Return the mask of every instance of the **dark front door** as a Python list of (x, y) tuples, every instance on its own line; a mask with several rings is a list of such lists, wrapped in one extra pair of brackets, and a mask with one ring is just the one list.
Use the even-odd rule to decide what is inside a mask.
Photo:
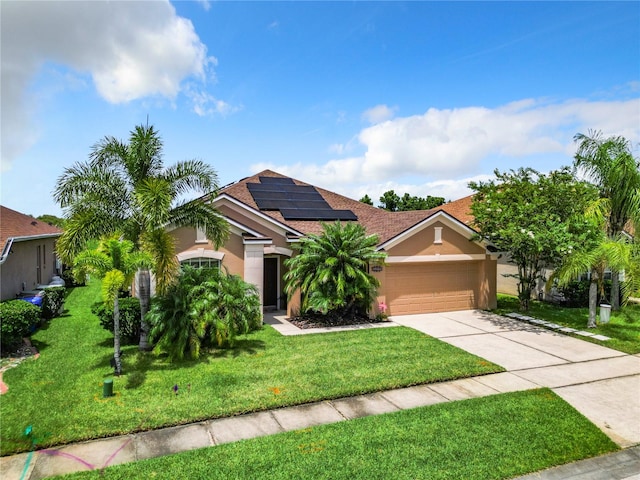
[(275, 307), (277, 306), (278, 290), (277, 266), (278, 258), (265, 258), (264, 262), (263, 295), (263, 305)]

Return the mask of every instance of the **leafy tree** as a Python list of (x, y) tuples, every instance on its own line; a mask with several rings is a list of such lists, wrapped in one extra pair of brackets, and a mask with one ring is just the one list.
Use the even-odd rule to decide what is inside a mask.
[[(69, 264), (77, 253), (84, 249), (88, 241), (119, 231), (136, 246), (152, 254), (158, 293), (165, 293), (178, 274), (178, 266), (172, 236), (165, 230), (168, 224), (201, 228), (216, 247), (224, 243), (228, 234), (228, 224), (211, 204), (203, 201), (183, 202), (182, 198), (192, 192), (211, 194), (218, 188), (217, 175), (212, 167), (199, 160), (187, 160), (165, 168), (162, 156), (163, 143), (157, 131), (151, 126), (136, 126), (126, 143), (112, 137), (105, 137), (93, 147), (88, 161), (78, 163), (66, 169), (57, 181), (53, 197), (65, 209), (66, 227), (57, 244), (58, 255)], [(149, 269), (140, 269), (139, 274), (139, 296), (141, 307), (141, 326), (140, 349), (148, 349), (148, 326), (144, 318), (149, 306), (150, 278)]]
[(323, 233), (319, 235), (309, 235), (294, 246), (300, 253), (285, 261), (288, 271), (285, 275), (286, 291), (290, 297), (299, 287), (303, 300), (302, 310), (318, 312), (324, 314), (329, 313), (348, 316), (356, 312), (363, 313), (368, 310), (375, 297), (379, 282), (376, 278), (368, 273), (368, 266), (372, 263), (382, 262), (387, 254), (375, 250), (378, 240), (376, 235), (367, 235), (363, 226), (355, 223), (342, 223), (338, 221), (332, 224), (323, 224)]
[(468, 185), (476, 192), (470, 209), (475, 217), (475, 226), (480, 236), (490, 241), (500, 251), (509, 253), (511, 262), (517, 266), (518, 293), (521, 309), (528, 310), (531, 294), (544, 269), (559, 264), (562, 257), (596, 234), (591, 224), (580, 215), (597, 196), (597, 191), (589, 183), (577, 181), (571, 171), (566, 168), (545, 175), (528, 168), (504, 173), (495, 170), (496, 179), (488, 182), (472, 182)]
[(47, 214), (39, 216), (38, 215), (37, 219), (44, 222), (49, 224), (60, 228), (64, 228), (64, 226), (65, 220), (56, 216)]
[(389, 190), (382, 195), (379, 200), (381, 204), (380, 207), (386, 210), (391, 211), (397, 211), (399, 207), (400, 203), (400, 197), (396, 194), (394, 190)]
[(239, 276), (229, 274), (218, 269), (199, 269), (184, 265), (183, 271), (177, 282), (171, 285), (166, 293), (157, 297), (147, 316), (152, 326), (151, 337), (157, 342), (155, 348), (156, 353), (167, 352), (171, 360), (182, 359), (187, 352), (192, 359), (198, 359), (203, 346), (212, 345), (220, 347), (233, 345), (235, 337), (239, 334), (247, 333), (261, 326), (261, 315), (259, 294), (256, 287), (243, 281)]
[(394, 190), (389, 190), (383, 194), (380, 198), (381, 203), (380, 207), (389, 211), (403, 211), (428, 210), (439, 206), (445, 203), (445, 199), (442, 197), (433, 197), (429, 195), (426, 197), (413, 196), (406, 192), (401, 198), (396, 194)]
[(81, 251), (74, 259), (74, 276), (78, 277), (83, 276), (85, 272), (92, 273), (102, 279), (102, 297), (105, 304), (113, 304), (114, 346), (115, 374), (119, 376), (122, 372), (122, 367), (120, 355), (120, 320), (119, 299), (121, 291), (131, 283), (138, 268), (150, 267), (152, 260), (148, 254), (135, 251), (133, 242), (127, 241), (122, 241), (115, 237), (110, 237), (100, 242), (97, 249)]
[(444, 204), (444, 197), (434, 197), (430, 196), (424, 197), (412, 196), (407, 193), (405, 193), (401, 199), (398, 207), (398, 211), (428, 210)]
[(365, 194), (359, 201), (366, 204), (373, 206), (373, 203), (372, 199), (367, 195), (369, 194)]
[[(608, 209), (606, 228), (607, 235), (611, 240), (620, 235), (629, 221), (639, 215), (640, 207), (640, 162), (632, 157), (630, 141), (621, 136), (604, 137), (601, 131), (589, 131), (588, 135), (578, 133), (573, 139), (579, 144), (573, 164), (577, 167), (582, 168), (599, 189), (601, 197), (607, 200)], [(619, 309), (620, 290), (618, 272), (615, 268), (612, 272), (612, 307), (615, 311)]]

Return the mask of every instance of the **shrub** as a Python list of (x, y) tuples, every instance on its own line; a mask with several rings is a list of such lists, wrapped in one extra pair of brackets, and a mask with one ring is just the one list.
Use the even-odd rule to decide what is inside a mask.
[[(560, 291), (564, 298), (566, 306), (574, 308), (579, 308), (588, 307), (589, 303), (589, 292), (590, 280), (580, 280), (578, 281), (574, 281), (561, 288)], [(604, 286), (605, 292), (610, 294), (611, 290), (611, 280), (604, 280)], [(598, 297), (597, 301), (599, 305), (601, 298), (600, 292), (598, 292)], [(607, 302), (611, 302), (611, 298), (607, 298)]]
[(28, 302), (21, 300), (11, 300), (6, 302), (0, 303), (0, 322), (1, 344), (3, 348), (13, 346), (20, 343), (23, 337), (28, 335), (31, 327), (39, 323), (41, 313), (40, 308)]
[(49, 319), (59, 316), (59, 315), (64, 303), (66, 290), (64, 286), (55, 286), (53, 287), (49, 287), (44, 290), (44, 296), (42, 306), (42, 318)]
[(155, 351), (168, 353), (171, 360), (183, 358), (186, 352), (192, 358), (198, 358), (202, 347), (212, 346), (225, 347), (232, 346), (236, 335), (249, 332), (260, 328), (262, 319), (259, 296), (256, 287), (245, 282), (238, 275), (230, 275), (217, 269), (197, 269), (185, 266), (177, 283), (170, 287), (166, 294), (157, 297), (146, 317), (151, 326), (151, 339), (156, 342)]
[[(121, 342), (125, 344), (134, 344), (138, 343), (140, 335), (140, 325), (141, 315), (139, 299), (131, 297), (119, 299), (120, 327)], [(91, 309), (92, 313), (98, 317), (103, 328), (113, 333), (114, 329), (113, 316), (113, 304), (106, 305), (102, 302), (98, 302), (93, 305)]]
[(86, 273), (81, 273), (82, 278), (79, 281), (74, 275), (73, 269), (67, 268), (62, 271), (61, 276), (65, 283), (67, 287), (78, 286), (84, 286), (86, 283)]

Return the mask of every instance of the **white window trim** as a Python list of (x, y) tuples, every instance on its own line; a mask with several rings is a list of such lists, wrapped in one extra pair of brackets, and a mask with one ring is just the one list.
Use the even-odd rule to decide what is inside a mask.
[(435, 227), (434, 228), (434, 244), (442, 244), (442, 233), (443, 227), (437, 226)]

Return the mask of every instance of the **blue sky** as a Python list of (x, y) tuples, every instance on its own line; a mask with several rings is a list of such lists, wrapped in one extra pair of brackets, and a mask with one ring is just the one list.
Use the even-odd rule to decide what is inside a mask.
[(596, 129), (640, 142), (640, 2), (109, 2), (90, 1), (42, 2), (4, 0), (0, 3), (2, 64), (2, 166), (0, 200), (3, 205), (32, 215), (63, 213), (50, 197), (57, 177), (73, 163), (86, 160), (92, 145), (108, 134), (125, 140), (132, 127), (148, 120), (159, 129), (165, 144), (165, 163), (197, 157), (215, 166), (223, 185), (268, 168), (357, 199), (367, 192), (375, 201), (387, 189), (419, 195), (437, 195), (452, 200), (468, 194), (467, 182), (491, 178), (493, 171), (529, 166), (545, 172), (572, 163), (574, 133)]

